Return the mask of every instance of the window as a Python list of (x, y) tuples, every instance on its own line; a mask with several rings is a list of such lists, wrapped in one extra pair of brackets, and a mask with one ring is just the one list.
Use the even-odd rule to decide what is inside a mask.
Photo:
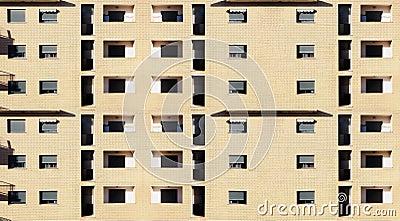
[(177, 155), (161, 155), (161, 168), (178, 168), (179, 166), (178, 160), (179, 156)]
[(314, 45), (298, 45), (297, 48), (297, 58), (314, 58)]
[(8, 9), (7, 12), (7, 19), (8, 23), (21, 23), (25, 22), (25, 9)]
[(247, 9), (231, 9), (227, 11), (229, 14), (229, 22), (232, 23), (246, 23), (247, 21)]
[(40, 9), (39, 12), (39, 22), (42, 23), (52, 23), (57, 22), (57, 13), (60, 12), (56, 9)]
[(124, 132), (124, 128), (125, 122), (123, 121), (109, 121), (104, 125), (103, 126), (103, 132)]
[(382, 168), (383, 166), (383, 156), (381, 155), (366, 155), (365, 158), (366, 168)]
[(315, 92), (315, 81), (297, 81), (297, 94), (314, 94)]
[(39, 93), (42, 94), (57, 94), (57, 81), (41, 81), (39, 82), (40, 86), (40, 90)]
[(108, 158), (108, 168), (125, 168), (125, 155), (109, 155)]
[(231, 168), (235, 168), (246, 169), (247, 167), (247, 156), (245, 155), (229, 155), (229, 167)]
[(365, 124), (365, 132), (382, 132), (382, 129), (383, 121), (366, 121)]
[(25, 133), (25, 119), (10, 119), (8, 120), (7, 121), (7, 133)]
[(41, 191), (39, 192), (40, 198), (40, 204), (57, 204), (57, 191)]
[(9, 81), (8, 84), (8, 94), (26, 94), (26, 81)]
[(314, 119), (308, 120), (309, 119), (305, 120), (297, 120), (296, 123), (296, 129), (297, 133), (314, 133), (314, 128), (316, 121)]
[(43, 156), (39, 156), (39, 167), (40, 169), (44, 169), (57, 168), (57, 156), (55, 155), (41, 155)]
[(161, 194), (161, 203), (178, 203), (178, 189), (162, 189), (160, 190)]
[(245, 191), (229, 191), (229, 204), (247, 204), (247, 200), (246, 198), (247, 192)]
[(362, 22), (381, 22), (383, 13), (383, 11), (365, 11), (365, 16), (366, 17), (362, 16)]
[(124, 22), (125, 12), (126, 11), (108, 11), (108, 22)]
[(366, 189), (366, 203), (383, 203), (383, 189)]
[(247, 133), (247, 120), (235, 120), (231, 119), (228, 121), (229, 125), (229, 133)]
[(179, 57), (178, 54), (178, 49), (179, 51), (178, 45), (170, 44), (168, 45), (161, 45), (161, 57), (166, 58), (164, 57), (175, 58)]
[(108, 93), (125, 93), (125, 79), (109, 79), (109, 88)]
[(124, 58), (125, 56), (125, 45), (108, 45), (108, 57), (120, 58)]
[(24, 155), (9, 155), (8, 158), (8, 167), (9, 169), (16, 168), (26, 168), (26, 156)]
[(162, 21), (163, 22), (177, 22), (178, 20), (178, 11), (161, 11)]
[(366, 93), (383, 93), (383, 79), (366, 79)]
[(229, 57), (232, 58), (243, 58), (243, 59), (247, 58), (247, 45), (229, 45)]
[(8, 204), (26, 204), (26, 191), (8, 191)]
[(161, 121), (162, 128), (162, 132), (182, 132), (183, 130), (183, 124), (182, 124), (178, 121)]
[(39, 58), (57, 58), (57, 45), (40, 45), (39, 48)]
[(298, 155), (297, 158), (297, 169), (305, 169), (314, 168), (314, 155)]
[(26, 58), (26, 45), (8, 45), (8, 58)]
[(382, 58), (383, 56), (383, 45), (366, 45), (365, 48), (366, 52), (366, 56), (365, 57)]
[(314, 16), (316, 11), (312, 9), (297, 9), (296, 12), (297, 15), (296, 18), (297, 23), (313, 23), (314, 21)]
[(229, 93), (232, 94), (246, 94), (247, 92), (247, 82), (245, 81), (229, 81)]
[(59, 121), (55, 119), (51, 119), (47, 120), (40, 119), (39, 122), (39, 133), (57, 133), (57, 125), (59, 122)]
[(109, 189), (109, 199), (108, 203), (125, 203), (125, 189)]
[(161, 79), (161, 93), (178, 93), (178, 79)]
[(314, 204), (315, 196), (315, 192), (313, 191), (297, 191), (297, 204)]

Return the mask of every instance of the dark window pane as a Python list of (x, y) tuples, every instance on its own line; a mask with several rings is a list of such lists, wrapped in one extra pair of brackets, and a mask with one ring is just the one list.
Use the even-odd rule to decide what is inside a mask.
[(108, 57), (125, 57), (125, 46), (123, 45), (109, 45), (108, 48)]
[(112, 155), (108, 156), (108, 168), (125, 168), (125, 156), (121, 155)]
[(178, 190), (176, 189), (161, 189), (161, 203), (177, 203), (178, 201), (177, 194)]
[(366, 189), (366, 203), (382, 203), (383, 201), (383, 190), (381, 189)]
[(382, 158), (384, 158), (380, 155), (368, 155), (370, 156), (366, 156), (365, 161), (366, 159), (366, 167), (369, 168), (382, 168), (383, 164), (382, 166)]
[(123, 189), (110, 189), (109, 192), (109, 203), (125, 203), (125, 190)]

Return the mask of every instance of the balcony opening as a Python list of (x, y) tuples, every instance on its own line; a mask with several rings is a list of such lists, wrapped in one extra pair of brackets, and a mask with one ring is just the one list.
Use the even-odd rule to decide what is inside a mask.
[(103, 118), (103, 131), (104, 133), (115, 132), (133, 132), (134, 130), (134, 116), (130, 116), (112, 115), (104, 115)]
[(192, 63), (192, 69), (196, 71), (205, 71), (205, 40), (192, 40), (192, 58), (193, 56)]
[(135, 83), (133, 78), (125, 77), (127, 78), (121, 77), (104, 77), (104, 93), (135, 93)]
[(81, 181), (86, 181), (93, 180), (94, 178), (94, 151), (90, 150), (82, 150), (81, 153)]
[(131, 58), (135, 57), (135, 46), (134, 41), (104, 41), (104, 58)]
[(342, 181), (351, 180), (351, 155), (352, 151), (350, 150), (339, 150), (338, 154), (339, 160), (339, 181)]
[(339, 206), (339, 217), (346, 216), (350, 216), (348, 215), (352, 214), (351, 199), (351, 191), (352, 187), (350, 186), (339, 186), (338, 190), (338, 194), (345, 194), (347, 197), (344, 201), (342, 200), (338, 202)]
[(94, 215), (94, 196), (93, 192), (94, 190), (94, 186), (82, 186), (81, 189), (81, 215), (82, 217), (86, 216), (90, 216)]
[(192, 150), (193, 174), (193, 180), (200, 181), (204, 181), (205, 179), (205, 151), (203, 150)]
[(192, 76), (192, 104), (197, 106), (201, 106), (204, 107), (205, 105), (205, 77), (203, 76)]
[(392, 14), (391, 10), (392, 6), (390, 5), (361, 5), (361, 22), (391, 22), (392, 20)]
[(361, 203), (392, 203), (392, 187), (390, 186), (385, 186), (377, 187), (379, 186), (375, 186), (373, 187), (361, 187)]
[(82, 4), (81, 7), (81, 35), (93, 35), (94, 31), (93, 33), (94, 12), (94, 5), (92, 4)]
[(205, 35), (205, 5), (203, 4), (193, 4), (192, 7), (193, 26), (192, 31), (193, 31), (193, 35)]
[(340, 40), (339, 43), (339, 68), (338, 66), (339, 71), (347, 71), (351, 70), (351, 45), (352, 41), (350, 40)]
[(361, 44), (361, 57), (364, 58), (391, 58), (392, 56), (392, 41), (362, 41)]
[(152, 53), (151, 57), (156, 58), (181, 58), (183, 49), (182, 44), (183, 46), (182, 41), (152, 41)]
[(351, 5), (349, 4), (339, 4), (338, 12), (339, 14), (339, 35), (350, 35), (351, 33)]
[(351, 115), (338, 115), (338, 129), (339, 129), (338, 133), (339, 135), (338, 140), (338, 144), (339, 146), (343, 146), (350, 145), (351, 143)]
[(81, 144), (82, 146), (93, 145), (94, 143), (93, 135), (94, 131), (94, 115), (81, 115)]
[(339, 76), (339, 107), (351, 105), (352, 103), (351, 99), (351, 95), (352, 85), (351, 86), (352, 80), (351, 82), (352, 78), (351, 76)]
[(152, 5), (152, 22), (183, 22), (183, 6), (181, 5)]
[(182, 168), (183, 164), (182, 165), (183, 159), (183, 155), (182, 151), (152, 151), (151, 166), (154, 168)]
[(392, 93), (392, 80), (391, 76), (387, 77), (361, 77), (361, 93)]
[(182, 93), (182, 77), (166, 76), (162, 76), (164, 77), (152, 77), (152, 84), (151, 93)]
[(81, 71), (89, 71), (94, 69), (94, 41), (92, 40), (82, 40), (81, 43)]
[(105, 204), (112, 203), (135, 203), (135, 196), (134, 187), (130, 186), (124, 187), (119, 186), (115, 187), (104, 187), (104, 202)]
[(365, 116), (361, 116), (361, 132), (391, 132), (392, 130), (392, 125), (391, 120), (392, 116), (379, 116), (367, 115), (363, 115)]
[(94, 86), (93, 84), (94, 80), (94, 76), (82, 76), (81, 79), (81, 105), (84, 106), (89, 106), (94, 104)]
[(104, 5), (103, 8), (103, 22), (135, 22), (134, 6), (132, 5)]
[(361, 168), (392, 168), (392, 151), (362, 151), (361, 154)]
[(193, 145), (205, 145), (205, 115), (192, 115), (193, 137)]
[(152, 119), (152, 132), (183, 132), (183, 117), (182, 115), (178, 115), (154, 116), (153, 114)]
[(205, 187), (203, 186), (192, 186), (192, 197), (193, 201), (192, 206), (192, 215), (204, 217), (205, 215)]
[(160, 187), (152, 186), (152, 193), (151, 202), (154, 203), (182, 203), (182, 187)]
[(135, 160), (132, 152), (130, 151), (104, 151), (103, 156), (103, 167), (106, 168), (134, 168), (135, 166)]

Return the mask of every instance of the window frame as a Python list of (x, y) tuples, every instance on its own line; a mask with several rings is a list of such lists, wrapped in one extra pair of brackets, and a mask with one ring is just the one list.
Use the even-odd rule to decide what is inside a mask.
[[(228, 49), (228, 54), (230, 59), (247, 59), (248, 48), (247, 45), (241, 44), (229, 44)], [(243, 47), (243, 51), (241, 51), (240, 47)], [(236, 51), (234, 50), (235, 48), (236, 50)]]
[[(39, 133), (58, 133), (58, 124), (60, 122), (56, 119), (39, 119)], [(47, 124), (51, 125), (55, 125), (55, 129), (53, 128), (47, 129), (43, 129), (43, 126), (47, 125)]]
[[(58, 156), (56, 155), (39, 155), (39, 169), (58, 169)], [(55, 162), (43, 162), (43, 157), (55, 157)]]
[[(226, 122), (229, 124), (228, 131), (230, 133), (247, 133), (248, 127), (248, 120), (246, 119), (230, 119)], [(243, 124), (243, 130), (236, 129), (232, 128), (231, 124), (232, 125), (234, 124)]]
[[(312, 24), (315, 23), (315, 16), (316, 10), (312, 9), (296, 9), (296, 23), (308, 24)], [(301, 15), (304, 14), (312, 14), (312, 19), (301, 19)]]
[[(17, 80), (19, 81), (8, 81), (8, 95), (15, 94), (26, 94), (26, 81), (22, 80)], [(23, 85), (22, 89), (21, 87)], [(18, 84), (23, 84), (21, 85)]]
[[(25, 169), (26, 167), (26, 155), (8, 155), (8, 169)], [(20, 161), (19, 162), (18, 157), (24, 157), (24, 161)]]
[[(13, 9), (7, 9), (7, 23), (26, 23), (26, 9), (15, 8)], [(11, 21), (13, 20), (12, 18), (12, 14), (11, 16), (12, 11), (23, 11), (24, 13), (23, 21)]]
[[(228, 83), (228, 90), (229, 94), (247, 94), (247, 80), (229, 80)], [(232, 83), (243, 83), (243, 87), (244, 89), (242, 90), (238, 89), (231, 84)]]
[[(296, 133), (308, 133), (312, 134), (315, 133), (315, 125), (317, 121), (314, 119), (296, 119)], [(308, 124), (313, 125), (312, 128), (308, 129), (301, 129), (301, 125), (304, 124)]]
[[(296, 158), (297, 169), (314, 169), (315, 167), (315, 155), (297, 155)], [(301, 158), (304, 157), (312, 157), (312, 162), (301, 162)]]
[[(26, 204), (26, 191), (17, 191), (11, 190), (13, 191), (8, 191), (8, 205), (17, 204)], [(19, 196), (19, 193), (23, 193), (23, 196), (21, 200), (21, 196)], [(13, 195), (18, 195), (16, 196)], [(15, 193), (17, 194), (14, 194)]]
[[(229, 162), (229, 168), (234, 169), (247, 169), (247, 155), (230, 155), (228, 156)], [(242, 161), (241, 157), (242, 159), (243, 157), (243, 163)], [(233, 159), (236, 158), (236, 160)]]
[[(39, 9), (39, 23), (57, 23), (58, 21), (58, 16), (59, 10), (55, 9)], [(55, 19), (53, 18), (47, 19), (43, 19), (43, 16), (47, 14), (55, 14)]]
[[(297, 196), (296, 198), (297, 204), (315, 204), (315, 191), (310, 191), (312, 190), (308, 191), (297, 191), (296, 194), (297, 192)], [(306, 192), (310, 193), (312, 192), (313, 194), (313, 199), (302, 199), (300, 198), (301, 193), (306, 193)]]
[[(7, 133), (26, 133), (26, 119), (7, 119)], [(23, 128), (25, 130), (21, 131), (13, 131), (12, 126), (12, 122), (15, 122), (13, 121), (18, 122), (22, 122), (24, 123)]]
[[(315, 80), (297, 80), (297, 94), (315, 94)], [(313, 83), (313, 88), (302, 89), (301, 86), (302, 83)]]
[[(228, 17), (228, 22), (231, 23), (247, 23), (248, 10), (246, 9), (229, 9), (228, 11), (227, 9)], [(243, 18), (232, 18), (231, 15), (235, 15), (237, 14), (242, 14)]]
[[(46, 204), (58, 204), (58, 191), (44, 191), (39, 191), (39, 204), (43, 205)], [(56, 199), (43, 199), (43, 193), (48, 193), (46, 192), (50, 193), (50, 192), (54, 193), (55, 192), (56, 196)]]
[[(39, 94), (58, 94), (58, 81), (56, 80), (43, 80), (39, 81)], [(46, 83), (55, 83), (56, 85), (55, 89), (43, 89), (44, 85), (43, 84)]]
[[(316, 57), (315, 54), (315, 45), (313, 44), (302, 44), (300, 45), (296, 45), (296, 49), (297, 59), (312, 59)], [(306, 52), (301, 52), (301, 47), (312, 47), (312, 52), (311, 50), (309, 51), (306, 50)]]
[[(48, 44), (44, 45), (39, 45), (39, 58), (42, 59), (57, 59), (58, 57), (58, 45), (54, 44)], [(48, 47), (47, 46), (55, 47), (56, 51), (55, 52), (53, 51), (50, 52), (44, 51), (44, 47)]]
[[(233, 190), (232, 191), (228, 191), (228, 204), (235, 204), (233, 205), (241, 204), (246, 205), (247, 203), (247, 191), (243, 191)], [(242, 193), (243, 195), (243, 199), (231, 199), (231, 193)]]
[[(8, 50), (7, 55), (8, 53), (8, 59), (25, 59), (27, 58), (26, 53), (26, 45), (8, 45)], [(19, 47), (22, 51), (23, 48), (23, 51), (19, 52)]]

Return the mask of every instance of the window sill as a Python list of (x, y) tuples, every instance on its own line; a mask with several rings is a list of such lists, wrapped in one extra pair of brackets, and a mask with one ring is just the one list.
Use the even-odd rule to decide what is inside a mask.
[(27, 22), (6, 22), (9, 24), (27, 24)]
[(15, 57), (16, 58), (12, 57), (14, 58), (7, 58), (10, 60), (27, 60), (26, 56), (25, 58), (21, 58)]

